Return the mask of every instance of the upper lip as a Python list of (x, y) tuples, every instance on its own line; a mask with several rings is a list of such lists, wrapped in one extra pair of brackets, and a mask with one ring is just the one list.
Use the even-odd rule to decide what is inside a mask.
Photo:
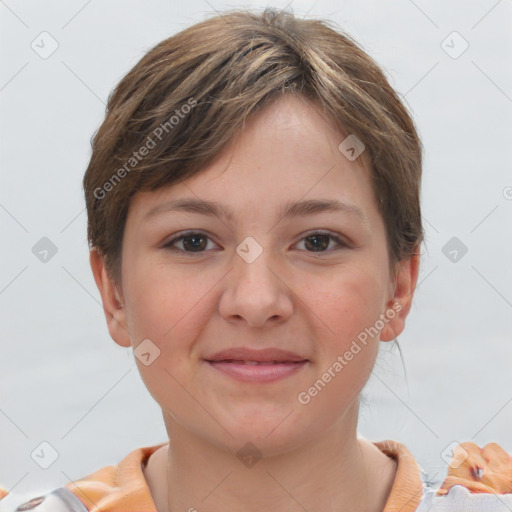
[(207, 361), (223, 361), (228, 360), (251, 361), (263, 362), (270, 361), (288, 362), (305, 361), (307, 359), (295, 353), (276, 348), (254, 349), (246, 347), (236, 347), (215, 353), (213, 356), (206, 358)]

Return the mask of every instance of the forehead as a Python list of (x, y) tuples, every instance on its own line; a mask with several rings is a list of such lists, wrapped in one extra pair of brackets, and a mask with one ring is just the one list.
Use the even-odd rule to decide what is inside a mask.
[[(184, 182), (151, 192), (137, 193), (132, 199), (129, 215), (136, 216), (142, 221), (164, 211), (177, 211), (177, 205), (190, 212), (194, 211), (232, 220), (243, 212), (254, 220), (261, 220), (272, 211), (274, 216), (281, 217), (289, 213), (302, 213), (308, 210), (340, 211), (369, 222), (372, 215), (378, 214), (369, 176), (369, 165), (364, 153), (358, 158), (352, 161), (338, 148), (348, 135), (342, 133), (322, 114), (316, 105), (300, 97), (285, 96), (259, 112), (247, 122), (244, 129), (216, 159), (212, 164)], [(322, 201), (331, 205), (318, 206)]]

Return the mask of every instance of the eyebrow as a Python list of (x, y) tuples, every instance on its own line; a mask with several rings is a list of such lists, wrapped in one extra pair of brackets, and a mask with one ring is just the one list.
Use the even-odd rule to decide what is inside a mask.
[[(195, 198), (183, 198), (162, 203), (156, 206), (146, 213), (143, 220), (147, 220), (163, 212), (180, 211), (199, 214), (221, 218), (231, 221), (236, 217), (235, 213), (229, 208), (219, 203)], [(360, 208), (352, 204), (342, 202), (338, 200), (323, 200), (315, 199), (286, 203), (282, 209), (280, 218), (289, 218), (299, 216), (306, 216), (313, 215), (325, 212), (340, 212), (357, 217), (366, 223), (366, 216)]]

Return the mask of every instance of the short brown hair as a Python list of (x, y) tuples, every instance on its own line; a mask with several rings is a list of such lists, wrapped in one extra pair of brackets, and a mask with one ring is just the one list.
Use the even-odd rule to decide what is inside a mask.
[(378, 65), (351, 37), (332, 27), (326, 21), (298, 18), (289, 12), (267, 8), (262, 13), (246, 10), (229, 11), (194, 25), (157, 44), (126, 74), (109, 96), (105, 119), (91, 141), (92, 153), (83, 181), (88, 217), (88, 240), (103, 256), (110, 276), (120, 283), (121, 251), (130, 198), (136, 193), (173, 185), (203, 170), (241, 130), (249, 116), (283, 94), (297, 94), (315, 102), (339, 128), (341, 133), (354, 134), (365, 146), (365, 158), (369, 158), (371, 179), (380, 212), (385, 223), (389, 258), (392, 265), (410, 257), (423, 240), (420, 200), (422, 146), (410, 115)]

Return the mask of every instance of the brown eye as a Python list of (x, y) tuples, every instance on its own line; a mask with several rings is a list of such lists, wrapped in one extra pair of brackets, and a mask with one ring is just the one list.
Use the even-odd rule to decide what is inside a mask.
[(347, 247), (347, 244), (343, 242), (341, 238), (334, 234), (328, 233), (317, 232), (309, 234), (300, 241), (305, 241), (304, 245), (307, 252), (332, 252), (328, 248), (332, 240), (336, 243), (333, 251), (341, 247)]
[(205, 249), (207, 242), (206, 243), (207, 237), (200, 234), (195, 235), (191, 235), (183, 237), (183, 244), (186, 250), (191, 250), (195, 252)]
[[(176, 252), (188, 255), (200, 254), (208, 251), (208, 241), (212, 241), (205, 233), (192, 231), (178, 235), (165, 244), (164, 247)], [(306, 252), (327, 253), (349, 246), (340, 237), (332, 233), (314, 232), (302, 238), (299, 244), (303, 242)], [(330, 248), (332, 240), (336, 243)]]
[[(184, 253), (186, 254), (201, 253), (205, 251), (207, 247), (209, 238), (206, 234), (199, 232), (189, 232), (175, 237), (165, 244), (164, 247), (168, 248), (175, 251)], [(182, 241), (182, 247), (176, 247), (174, 246)]]
[(305, 238), (306, 242), (305, 246), (309, 249), (310, 248), (315, 251), (324, 250), (329, 246), (330, 237), (326, 235), (312, 235)]

